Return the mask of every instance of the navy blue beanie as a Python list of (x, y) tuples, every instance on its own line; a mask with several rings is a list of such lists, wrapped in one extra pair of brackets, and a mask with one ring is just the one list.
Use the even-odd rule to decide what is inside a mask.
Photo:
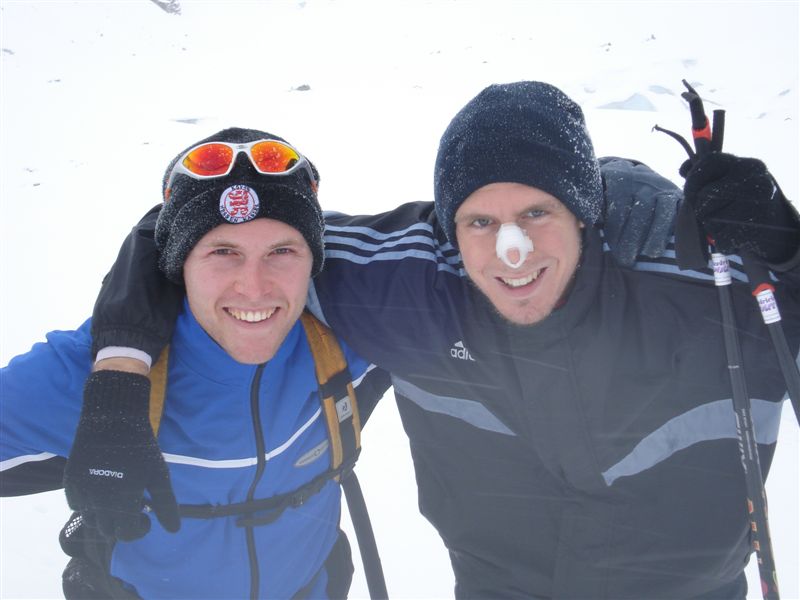
[(580, 107), (556, 87), (542, 82), (524, 81), (489, 86), (468, 103), (452, 120), (441, 139), (435, 166), (434, 181), (435, 207), (439, 221), (451, 243), (457, 248), (454, 218), (459, 207), (468, 196), (481, 187), (492, 183), (509, 182), (532, 186), (551, 194), (563, 203), (586, 225), (593, 225), (600, 217), (603, 197), (599, 167)]
[[(232, 170), (227, 176), (200, 180), (179, 172), (172, 183), (170, 195), (160, 213), (155, 227), (155, 239), (159, 252), (159, 266), (168, 278), (177, 283), (183, 283), (183, 265), (190, 251), (206, 233), (221, 224), (246, 222), (258, 217), (270, 218), (286, 223), (300, 232), (308, 244), (313, 256), (312, 277), (321, 271), (324, 260), (324, 222), (316, 191), (319, 176), (314, 166), (309, 163), (317, 181), (311, 182), (307, 170), (300, 168), (285, 176), (263, 176), (254, 169), (248, 157), (239, 154)], [(244, 143), (265, 139), (271, 139), (289, 143), (275, 135), (251, 129), (228, 128), (200, 141), (181, 152), (172, 160), (165, 173), (162, 188), (164, 192), (174, 164), (190, 149), (206, 142), (222, 141), (230, 143)]]

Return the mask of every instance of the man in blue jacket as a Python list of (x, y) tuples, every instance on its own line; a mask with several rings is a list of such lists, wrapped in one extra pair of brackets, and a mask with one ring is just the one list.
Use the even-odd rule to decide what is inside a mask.
[[(323, 218), (316, 196), (317, 174), (311, 163), (281, 138), (260, 132), (229, 128), (181, 153), (165, 172), (165, 204), (155, 230), (161, 270), (171, 281), (185, 285), (186, 297), (170, 341), (164, 410), (158, 433), (160, 471), (140, 484), (148, 487), (159, 523), (153, 525), (141, 511), (141, 494), (130, 499), (139, 516), (115, 528), (116, 542), (95, 532), (120, 524), (108, 513), (88, 510), (63, 533), (63, 547), (74, 557), (63, 578), (66, 597), (93, 598), (340, 598), (346, 596), (353, 570), (348, 542), (340, 528), (340, 485), (329, 472), (332, 453), (312, 354), (301, 320), (311, 279), (323, 265)], [(2, 424), (0, 434), (0, 472), (4, 496), (60, 488), (65, 460), (71, 449), (90, 445), (106, 459), (137, 448), (136, 460), (153, 460), (138, 438), (153, 439), (147, 407), (151, 382), (144, 375), (110, 370), (91, 372), (92, 360), (89, 320), (76, 331), (56, 331), (0, 371)], [(343, 345), (364, 418), (388, 386), (388, 377)], [(69, 476), (82, 482), (90, 496), (93, 485), (109, 486), (120, 495), (137, 472), (96, 462), (76, 466)], [(182, 505), (212, 506), (223, 513), (231, 505), (270, 498), (292, 500), (287, 508), (253, 508), (233, 514), (180, 520), (175, 499)], [(125, 435), (108, 424), (122, 414), (128, 426)]]
[[(327, 215), (325, 271), (316, 279), (311, 300), (330, 325), (359, 352), (389, 372), (414, 461), (421, 510), (439, 532), (451, 556), (458, 598), (743, 598), (747, 590), (743, 571), (751, 550), (742, 471), (716, 295), (709, 271), (682, 274), (668, 256), (622, 268), (606, 249), (601, 228), (604, 190), (607, 204), (673, 192), (642, 165), (621, 159), (597, 161), (580, 108), (558, 89), (537, 81), (487, 87), (456, 115), (442, 138), (435, 170), (435, 203), (410, 203), (378, 216)], [(778, 289), (791, 350), (800, 346), (800, 303), (797, 296), (798, 218), (762, 162), (715, 153), (688, 172), (685, 200), (724, 253), (746, 248), (768, 264), (783, 283)], [(96, 305), (95, 342), (98, 346), (132, 346), (156, 355), (180, 296), (151, 275), (146, 221), (127, 245)], [(739, 283), (733, 293), (763, 470), (769, 470), (785, 386), (748, 290)], [(144, 304), (158, 311), (124, 310)]]

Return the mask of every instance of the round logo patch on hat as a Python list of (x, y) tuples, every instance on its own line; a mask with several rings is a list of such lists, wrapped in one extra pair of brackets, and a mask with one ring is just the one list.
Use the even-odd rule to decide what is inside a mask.
[(260, 204), (257, 194), (254, 189), (248, 186), (239, 184), (231, 186), (222, 192), (219, 203), (220, 215), (229, 222), (235, 224), (251, 220), (257, 216)]

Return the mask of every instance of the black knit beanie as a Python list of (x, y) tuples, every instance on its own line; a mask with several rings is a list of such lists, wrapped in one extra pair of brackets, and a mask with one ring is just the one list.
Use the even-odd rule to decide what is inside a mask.
[(580, 107), (556, 87), (542, 82), (524, 81), (487, 87), (464, 107), (452, 120), (442, 137), (436, 161), (434, 177), (434, 193), (437, 216), (450, 242), (457, 248), (454, 218), (459, 207), (468, 196), (478, 189), (491, 183), (508, 182), (524, 184), (543, 190), (561, 201), (586, 225), (593, 225), (600, 216), (603, 197), (599, 167)]
[[(324, 258), (323, 236), (324, 226), (322, 212), (317, 199), (316, 182), (310, 181), (308, 172), (302, 167), (285, 176), (260, 175), (247, 157), (241, 153), (236, 157), (233, 169), (227, 176), (199, 180), (179, 172), (173, 180), (169, 197), (165, 202), (156, 224), (155, 240), (160, 253), (159, 266), (168, 278), (177, 283), (183, 283), (183, 265), (190, 251), (206, 233), (221, 224), (247, 222), (258, 217), (274, 219), (287, 224), (299, 231), (307, 242), (313, 256), (312, 277), (322, 270)], [(207, 142), (245, 143), (265, 139), (271, 139), (289, 143), (276, 135), (251, 129), (228, 128), (190, 146), (173, 159), (165, 172), (162, 188), (164, 192), (174, 164), (190, 149)], [(318, 182), (319, 177), (315, 167), (309, 162)]]

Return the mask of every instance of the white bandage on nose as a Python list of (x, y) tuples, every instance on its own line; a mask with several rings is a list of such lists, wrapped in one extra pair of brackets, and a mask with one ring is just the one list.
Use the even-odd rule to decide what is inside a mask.
[[(532, 240), (528, 236), (519, 226), (513, 223), (506, 223), (501, 225), (497, 233), (496, 250), (497, 257), (501, 260), (508, 266), (515, 269), (520, 267), (524, 262), (529, 252), (533, 252), (534, 248)], [(514, 249), (518, 250), (519, 255), (518, 260), (514, 263), (508, 258), (508, 252)]]

